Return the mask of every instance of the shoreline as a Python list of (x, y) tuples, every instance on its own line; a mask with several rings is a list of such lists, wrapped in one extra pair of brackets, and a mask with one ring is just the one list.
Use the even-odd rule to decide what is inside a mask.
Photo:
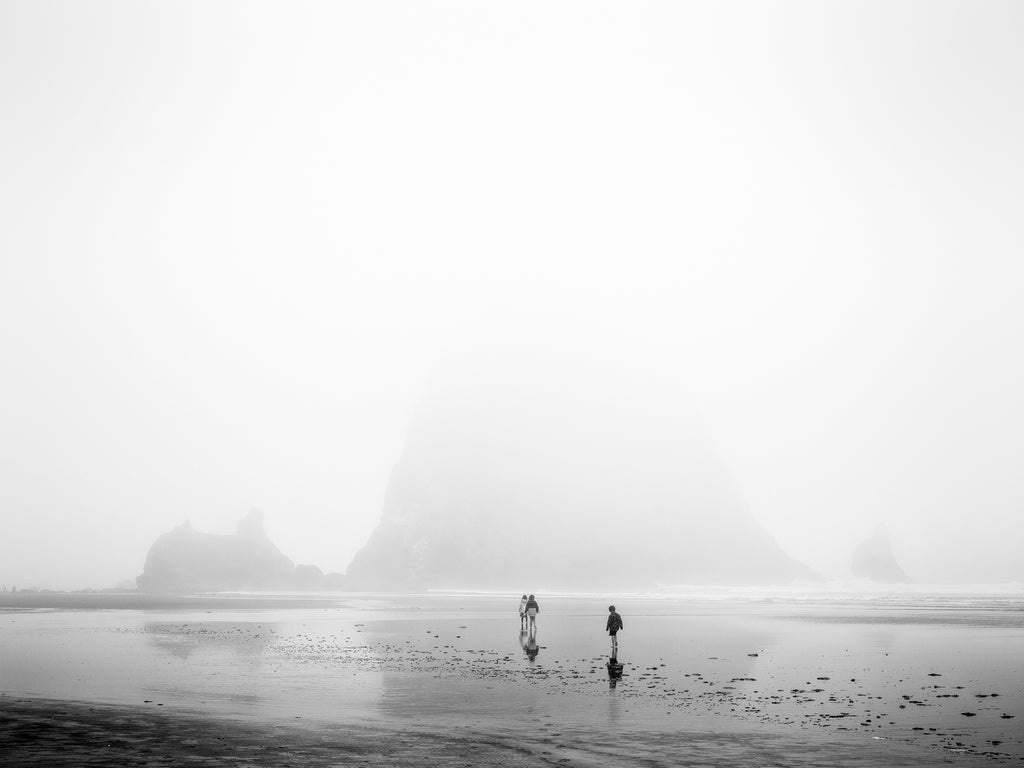
[(270, 609), (335, 607), (344, 603), (345, 599), (359, 599), (360, 595), (343, 596), (338, 593), (302, 593), (277, 595), (268, 593), (238, 594), (201, 594), (189, 595), (131, 592), (25, 592), (0, 592), (0, 610), (139, 610), (218, 609)]
[[(441, 603), (460, 598), (478, 604), (517, 600), (515, 591), (506, 593), (465, 590), (428, 590), (420, 592), (312, 591), (280, 592), (161, 593), (133, 591), (76, 591), (24, 590), (16, 592), (0, 592), (0, 611), (65, 610), (175, 610), (250, 609), (254, 610), (344, 608), (357, 604), (399, 604), (411, 599)], [(706, 588), (682, 592), (594, 594), (559, 592), (544, 593), (546, 598), (582, 603), (631, 602), (652, 607), (684, 604), (724, 607), (746, 605), (790, 605), (794, 607), (809, 605), (844, 605), (882, 610), (889, 608), (900, 610), (1000, 610), (1019, 606), (1024, 600), (1024, 585), (1009, 584), (999, 591), (928, 590), (924, 591), (882, 590), (863, 592), (836, 590)]]

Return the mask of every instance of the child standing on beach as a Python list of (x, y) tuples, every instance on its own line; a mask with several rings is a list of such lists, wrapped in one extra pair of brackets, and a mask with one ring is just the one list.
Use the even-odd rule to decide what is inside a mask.
[(536, 628), (536, 617), (539, 612), (539, 606), (533, 594), (530, 594), (525, 607), (526, 614), (529, 622), (529, 628), (532, 633)]
[(617, 658), (617, 632), (623, 628), (623, 622), (621, 616), (617, 613), (614, 604), (609, 607), (609, 616), (606, 624), (606, 628), (611, 638), (611, 655), (613, 660)]
[(521, 629), (525, 629), (526, 625), (526, 608), (528, 600), (527, 595), (523, 593), (519, 606), (519, 613), (521, 621)]

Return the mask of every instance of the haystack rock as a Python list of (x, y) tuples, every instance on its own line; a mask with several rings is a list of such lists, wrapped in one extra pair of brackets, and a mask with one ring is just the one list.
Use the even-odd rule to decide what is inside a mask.
[(912, 581), (897, 562), (887, 530), (883, 527), (879, 527), (853, 550), (851, 562), (851, 573), (858, 578), (867, 578), (878, 583), (908, 583)]
[(389, 481), (381, 521), (347, 570), (347, 589), (465, 588), (615, 590), (686, 584), (777, 584), (818, 577), (786, 555), (753, 518), (701, 426), (683, 409), (678, 389), (649, 372), (595, 363), (568, 365), (557, 359), (519, 363), (493, 359), (476, 360), (453, 371), (423, 402), (407, 436), (406, 448)]
[(262, 513), (254, 510), (241, 521), (236, 535), (219, 535), (195, 531), (188, 522), (158, 538), (147, 555), (143, 574), (136, 578), (140, 591), (186, 593), (192, 592), (278, 590), (301, 588), (323, 588), (324, 575), (314, 566), (297, 566), (270, 541), (264, 530)]

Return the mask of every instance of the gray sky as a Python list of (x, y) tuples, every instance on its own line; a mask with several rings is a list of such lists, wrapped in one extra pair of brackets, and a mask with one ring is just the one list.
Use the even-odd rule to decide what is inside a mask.
[(227, 533), (253, 505), (265, 511), (270, 536), (291, 558), (341, 572), (377, 522), (388, 477), (420, 397), (451, 360), (493, 337), (546, 349), (624, 350), (623, 363), (653, 361), (681, 378), (754, 513), (789, 553), (829, 575), (842, 576), (855, 541), (885, 521), (905, 570), (924, 581), (1020, 579), (1024, 510), (1024, 312), (1021, 308), (1024, 182), (1024, 6), (1011, 2), (940, 3), (303, 3), (4, 2), (0, 7), (0, 485), (0, 583), (49, 587), (105, 586), (139, 574), (150, 541), (187, 518), (199, 529)]

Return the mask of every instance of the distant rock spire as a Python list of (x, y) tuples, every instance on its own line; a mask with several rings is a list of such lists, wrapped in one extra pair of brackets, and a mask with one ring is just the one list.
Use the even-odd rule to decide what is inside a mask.
[(851, 572), (856, 578), (866, 578), (879, 583), (907, 583), (913, 581), (899, 565), (894, 554), (887, 529), (880, 525), (852, 551)]

